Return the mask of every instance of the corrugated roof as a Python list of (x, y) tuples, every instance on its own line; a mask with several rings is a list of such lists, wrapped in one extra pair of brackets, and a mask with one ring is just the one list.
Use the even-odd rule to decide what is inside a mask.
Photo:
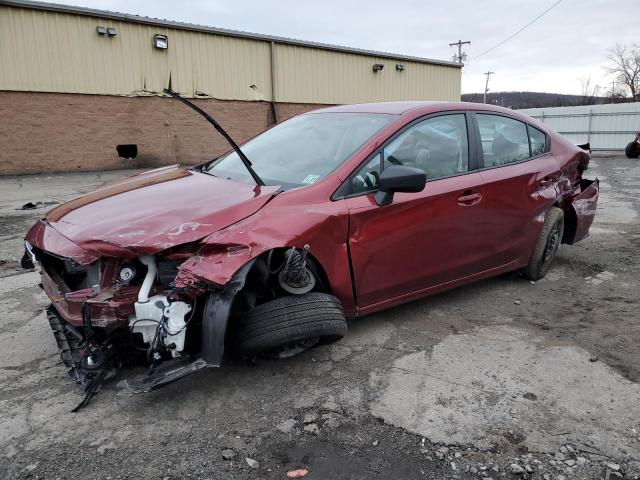
[(332, 51), (350, 53), (422, 63), (448, 66), (460, 68), (461, 64), (453, 62), (397, 54), (335, 45), (248, 32), (213, 27), (142, 16), (83, 7), (51, 3), (26, 0), (0, 0), (0, 5), (73, 14), (96, 17), (171, 28), (228, 36), (245, 38), (307, 47)]

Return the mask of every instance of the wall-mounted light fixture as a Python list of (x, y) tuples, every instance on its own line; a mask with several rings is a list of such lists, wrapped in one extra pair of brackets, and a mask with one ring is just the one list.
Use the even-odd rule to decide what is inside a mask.
[(405, 66), (402, 64), (396, 64), (395, 67), (396, 70), (400, 72), (404, 71), (405, 70)]
[(155, 34), (153, 38), (153, 44), (155, 48), (162, 49), (168, 49), (168, 39), (167, 35)]
[(384, 65), (382, 64), (374, 64), (372, 68), (374, 73), (375, 73), (382, 70), (384, 67)]
[(111, 37), (112, 37), (117, 35), (117, 29), (113, 27), (96, 26), (96, 30), (99, 36), (100, 35), (107, 35)]

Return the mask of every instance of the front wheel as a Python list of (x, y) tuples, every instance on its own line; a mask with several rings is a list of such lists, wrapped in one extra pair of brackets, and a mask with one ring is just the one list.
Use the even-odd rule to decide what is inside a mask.
[(235, 336), (235, 349), (240, 355), (270, 354), (281, 358), (294, 355), (321, 342), (325, 343), (339, 340), (346, 334), (347, 326), (342, 305), (336, 297), (323, 293), (313, 292), (307, 294), (282, 297), (260, 305), (249, 312), (241, 321)]
[(563, 210), (557, 207), (551, 207), (547, 212), (545, 216), (545, 221), (535, 246), (528, 265), (524, 270), (524, 276), (528, 279), (534, 281), (538, 280), (544, 277), (548, 271), (555, 257), (562, 240), (564, 231), (564, 214)]

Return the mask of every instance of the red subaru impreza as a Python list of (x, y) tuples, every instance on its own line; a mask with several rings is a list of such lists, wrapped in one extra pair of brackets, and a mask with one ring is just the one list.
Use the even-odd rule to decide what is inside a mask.
[(431, 102), (392, 102), (326, 108), (291, 118), (238, 147), (212, 118), (200, 111), (235, 147), (226, 155), (193, 168), (167, 167), (133, 176), (56, 207), (32, 227), (26, 238), (25, 267), (40, 266), (43, 287), (52, 302), (47, 315), (72, 378), (86, 386), (88, 396), (124, 363), (144, 363), (151, 367), (128, 385), (135, 391), (147, 390), (207, 366), (219, 366), (224, 353), (291, 355), (321, 342), (337, 340), (347, 332), (346, 320), (504, 272), (520, 270), (527, 279), (537, 280), (546, 274), (561, 243), (572, 244), (586, 237), (597, 207), (598, 181), (582, 178), (591, 156), (587, 146), (578, 147), (531, 118), (507, 109), (482, 104)]

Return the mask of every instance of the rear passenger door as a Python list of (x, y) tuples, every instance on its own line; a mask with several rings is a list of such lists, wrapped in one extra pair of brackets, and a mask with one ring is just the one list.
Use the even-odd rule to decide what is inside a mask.
[(486, 112), (476, 112), (474, 122), (481, 145), (480, 171), (483, 181), (482, 193), (484, 201), (483, 214), (489, 236), (485, 245), (486, 251), (485, 268), (512, 262), (527, 263), (544, 220), (544, 214), (556, 199), (554, 184), (559, 175), (559, 165), (550, 152), (548, 139), (545, 133), (528, 124), (510, 117)]

